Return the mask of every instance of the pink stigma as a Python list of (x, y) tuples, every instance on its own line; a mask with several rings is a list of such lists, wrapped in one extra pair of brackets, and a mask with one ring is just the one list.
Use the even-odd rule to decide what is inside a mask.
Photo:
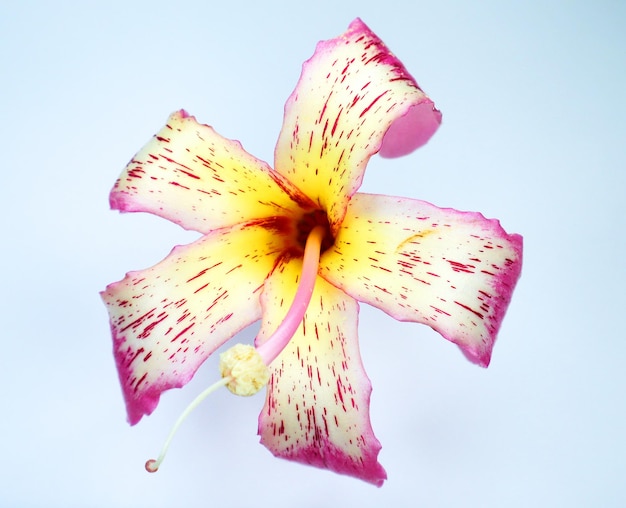
[(145, 468), (147, 472), (153, 473), (158, 471), (159, 465), (156, 459), (149, 459), (145, 464)]

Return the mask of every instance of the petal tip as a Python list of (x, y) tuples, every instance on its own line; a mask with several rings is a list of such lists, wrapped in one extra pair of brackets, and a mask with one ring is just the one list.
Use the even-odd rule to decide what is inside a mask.
[(266, 440), (264, 435), (259, 432), (262, 436), (260, 442), (276, 457), (294, 461), (303, 464), (356, 478), (381, 488), (387, 478), (387, 473), (377, 459), (381, 446), (376, 437), (370, 444), (366, 455), (359, 460), (355, 460), (336, 447), (329, 440), (323, 440), (313, 445), (295, 447), (289, 454), (275, 448), (270, 440)]
[(122, 212), (132, 211), (132, 206), (131, 208), (129, 196), (125, 193), (116, 191), (115, 186), (109, 195), (109, 205), (111, 210), (116, 210)]
[(384, 135), (379, 152), (379, 155), (384, 158), (394, 158), (409, 154), (427, 143), (440, 126), (442, 119), (442, 115), (440, 111), (435, 108), (434, 104), (430, 99), (426, 99), (410, 107), (405, 114), (394, 121)]
[(459, 347), (466, 358), (472, 363), (480, 367), (487, 368), (490, 364), (492, 353), (492, 347), (486, 349), (482, 351), (474, 351), (460, 345)]
[(513, 255), (505, 260), (505, 264), (498, 275), (493, 279), (492, 286), (497, 304), (493, 305), (493, 310), (488, 319), (489, 323), (487, 328), (489, 334), (481, 345), (470, 347), (466, 344), (457, 343), (468, 360), (481, 367), (487, 368), (490, 363), (493, 350), (498, 334), (512, 298), (515, 287), (521, 275), (523, 252), (523, 237), (518, 234), (507, 234), (501, 227), (499, 221), (492, 220), (493, 224), (501, 231), (502, 236), (506, 241)]

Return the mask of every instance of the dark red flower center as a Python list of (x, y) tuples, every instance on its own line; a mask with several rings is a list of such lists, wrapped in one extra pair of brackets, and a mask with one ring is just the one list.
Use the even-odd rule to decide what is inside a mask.
[(304, 249), (308, 237), (313, 228), (317, 226), (323, 226), (326, 232), (321, 247), (321, 253), (322, 253), (333, 245), (334, 240), (326, 212), (320, 209), (304, 214), (297, 224), (297, 243)]

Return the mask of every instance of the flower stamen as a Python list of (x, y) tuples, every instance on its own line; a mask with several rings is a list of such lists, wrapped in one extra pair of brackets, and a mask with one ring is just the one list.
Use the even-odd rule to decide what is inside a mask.
[(205, 390), (192, 401), (178, 418), (168, 436), (157, 459), (149, 459), (145, 464), (146, 471), (153, 473), (157, 471), (163, 461), (174, 436), (185, 419), (206, 397), (222, 386), (226, 386), (232, 393), (243, 396), (256, 394), (270, 380), (268, 367), (287, 345), (300, 325), (307, 309), (313, 292), (317, 276), (321, 248), (326, 232), (326, 227), (317, 225), (313, 228), (307, 238), (303, 259), (301, 276), (294, 300), (287, 314), (275, 332), (258, 348), (248, 345), (237, 344), (220, 355), (220, 372), (223, 377)]
[(270, 365), (287, 345), (301, 323), (313, 293), (318, 271), (322, 242), (326, 234), (326, 228), (318, 225), (313, 228), (307, 238), (303, 259), (301, 276), (294, 300), (287, 314), (277, 329), (264, 343), (256, 348), (266, 365)]

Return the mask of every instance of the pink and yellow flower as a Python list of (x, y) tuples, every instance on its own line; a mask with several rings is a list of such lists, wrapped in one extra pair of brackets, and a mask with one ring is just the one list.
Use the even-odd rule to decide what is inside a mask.
[(274, 169), (246, 152), (238, 142), (226, 139), (182, 110), (171, 115), (163, 129), (132, 159), (110, 193), (111, 207), (124, 212), (150, 212), (204, 235), (189, 245), (176, 247), (162, 262), (145, 270), (130, 272), (123, 280), (109, 285), (102, 294), (109, 311), (115, 357), (131, 425), (154, 410), (163, 391), (186, 384), (209, 355), (249, 324), (262, 320), (256, 347), (268, 344), (294, 299), (303, 271), (305, 244), (314, 229), (320, 233), (308, 300), (286, 339), (271, 356), (262, 356), (270, 368), (265, 405), (258, 420), (261, 442), (277, 456), (325, 468), (381, 485), (387, 475), (377, 459), (380, 446), (369, 423), (370, 384), (360, 359), (357, 335), (358, 301), (373, 305), (396, 319), (427, 324), (458, 346), (471, 361), (487, 367), (497, 334), (522, 267), (522, 238), (505, 232), (498, 221), (484, 218), (481, 214), (440, 208), (414, 199), (358, 193), (368, 159), (376, 152), (389, 158), (407, 154), (427, 142), (440, 125), (441, 115), (397, 58), (358, 18), (340, 37), (319, 43), (312, 58), (305, 62), (299, 82), (287, 102), (284, 121), (275, 152)]

